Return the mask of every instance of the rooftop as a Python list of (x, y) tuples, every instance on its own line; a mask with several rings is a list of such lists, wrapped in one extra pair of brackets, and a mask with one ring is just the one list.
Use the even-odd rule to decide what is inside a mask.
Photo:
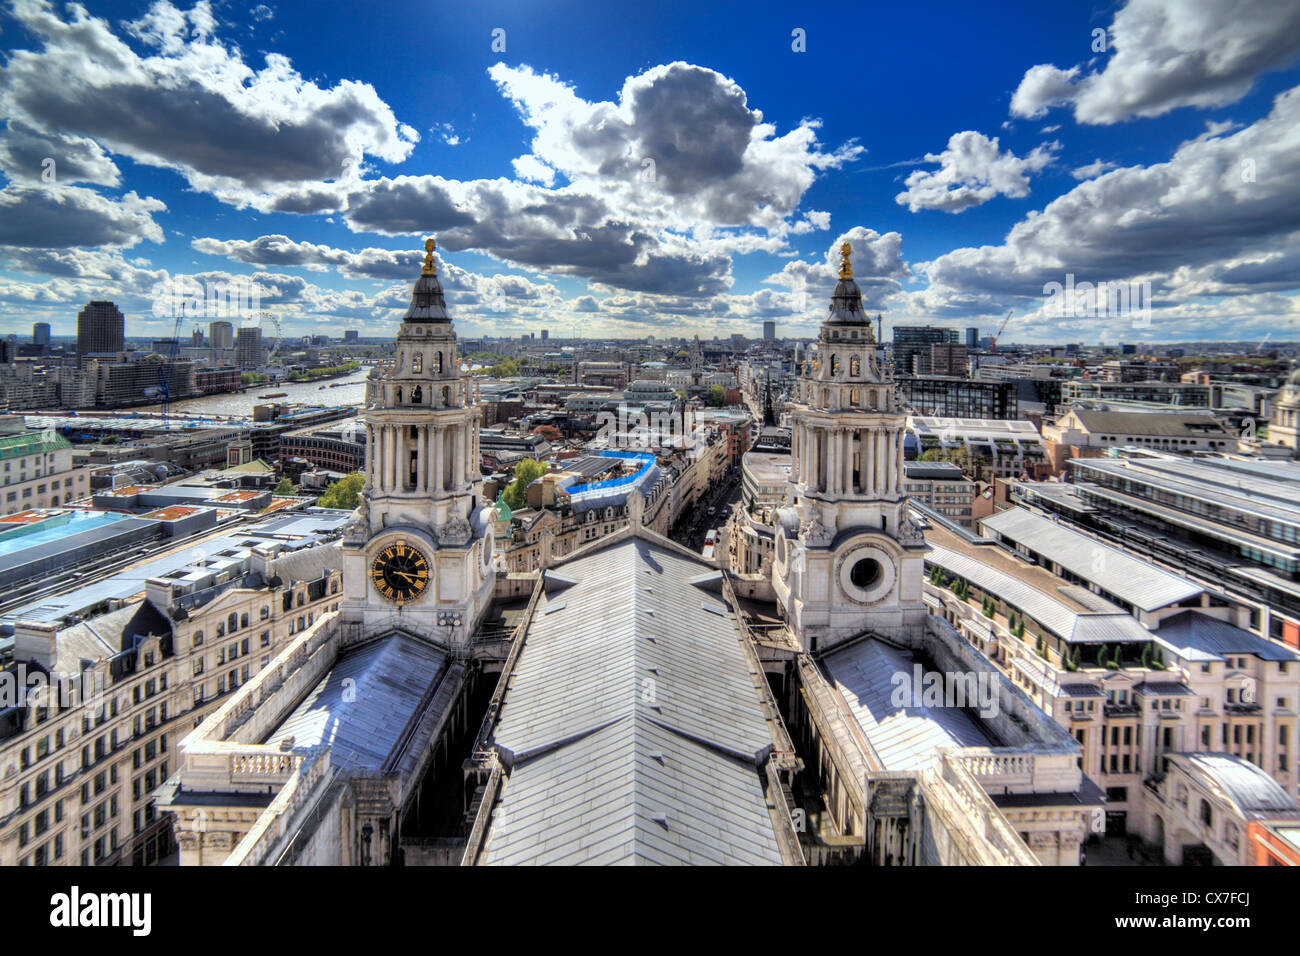
[(1294, 798), (1262, 769), (1239, 757), (1224, 753), (1167, 754), (1169, 759), (1182, 764), (1194, 775), (1206, 778), (1229, 799), (1248, 817), (1258, 814), (1295, 813), (1300, 810)]
[(823, 659), (824, 667), (874, 751), (889, 772), (922, 768), (941, 747), (987, 746), (996, 744), (964, 709), (956, 707), (903, 706), (895, 701), (901, 699), (897, 692), (900, 676), (910, 689), (915, 667), (922, 666), (910, 651), (894, 647), (875, 639), (867, 639), (830, 654)]
[(1172, 573), (1048, 518), (1020, 508), (1012, 508), (981, 520), (982, 527), (1027, 548), (1122, 600), (1144, 611), (1154, 610), (1203, 594), (1205, 589), (1188, 579)]
[[(746, 653), (733, 611), (720, 594), (720, 573), (681, 548), (647, 533), (585, 549), (547, 571), (516, 665), (509, 674), (500, 714), (490, 739), (509, 771), (480, 860), (486, 864), (599, 863), (686, 864), (779, 864), (783, 860), (764, 792), (762, 768), (774, 745), (774, 731), (760, 691), (762, 677)], [(613, 592), (627, 598), (610, 603)]]
[(292, 736), (294, 747), (329, 747), (331, 765), (351, 770), (381, 770), (402, 739), (413, 716), (419, 711), (426, 692), (444, 668), (447, 655), (430, 645), (399, 632), (343, 653), (317, 685), (264, 741), (270, 745)]
[(1227, 623), (1188, 610), (1163, 620), (1154, 635), (1162, 644), (1185, 660), (1193, 662), (1223, 661), (1227, 655), (1251, 655), (1267, 661), (1288, 662), (1300, 660), (1300, 654), (1270, 640)]

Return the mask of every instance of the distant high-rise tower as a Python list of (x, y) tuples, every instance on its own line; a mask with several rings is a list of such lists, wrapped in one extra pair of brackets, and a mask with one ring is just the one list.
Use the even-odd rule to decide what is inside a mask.
[(924, 623), (927, 612), (921, 596), (925, 541), (908, 514), (903, 465), (906, 421), (869, 318), (864, 314), (847, 242), (841, 247), (842, 263), (829, 314), (819, 333), (815, 360), (806, 365), (791, 412), (796, 506), (778, 513), (773, 584), (787, 620), (806, 651), (818, 651), (868, 631), (880, 636), (899, 637)]
[(971, 351), (977, 350), (979, 343), (979, 331), (978, 327), (968, 327), (966, 330), (966, 348)]
[(121, 353), (124, 349), (124, 315), (112, 301), (96, 300), (88, 303), (78, 315), (77, 326), (77, 342), (78, 364), (83, 367), (92, 353)]
[(774, 341), (776, 337), (776, 324), (774, 320), (765, 320), (763, 324), (763, 339), (766, 341)]
[(262, 329), (257, 326), (241, 326), (238, 330), (236, 345), (235, 349), (236, 353), (235, 362), (241, 368), (256, 368), (264, 364), (266, 360), (265, 351), (262, 341)]
[(204, 334), (201, 328), (196, 328), (192, 330), (191, 337), (191, 346), (194, 348), (202, 348), (204, 341)]
[(540, 336), (542, 341), (547, 341), (549, 338), (549, 330), (543, 329)]
[(210, 323), (208, 333), (209, 347), (220, 350), (226, 350), (234, 348), (234, 329), (232, 323), (227, 321), (215, 321)]
[(359, 330), (345, 330), (343, 339), (344, 343), (359, 343)]
[(50, 346), (51, 327), (49, 323), (40, 322), (33, 325), (33, 333), (32, 338), (34, 346), (45, 347)]

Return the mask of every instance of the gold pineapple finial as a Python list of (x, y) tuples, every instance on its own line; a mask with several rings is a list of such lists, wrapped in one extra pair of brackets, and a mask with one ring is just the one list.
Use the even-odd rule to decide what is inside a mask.
[(839, 279), (853, 279), (853, 271), (850, 259), (851, 253), (851, 245), (848, 241), (844, 241), (840, 247), (841, 259), (841, 264), (839, 274)]
[(426, 241), (424, 245), (426, 252), (422, 271), (422, 275), (436, 275), (436, 266), (434, 258), (434, 252), (436, 248), (436, 243), (434, 238), (430, 237)]

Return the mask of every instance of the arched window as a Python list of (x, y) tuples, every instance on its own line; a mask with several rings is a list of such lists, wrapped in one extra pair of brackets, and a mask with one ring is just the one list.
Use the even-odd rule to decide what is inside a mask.
[(434, 363), (434, 371), (440, 375), (443, 371), (443, 356), (441, 351), (435, 352)]
[(412, 367), (412, 373), (418, 373), (422, 372), (423, 362), (423, 357), (422, 352), (416, 351), (413, 356)]
[(249, 617), (247, 613), (241, 614), (240, 623), (241, 628), (247, 628), (249, 625)]
[(397, 404), (402, 404), (402, 390), (400, 386), (396, 388), (395, 399)]
[(840, 374), (841, 366), (840, 360), (837, 354), (833, 354), (831, 358), (831, 376), (837, 376)]
[(850, 360), (850, 376), (855, 378), (861, 375), (861, 360), (859, 355), (853, 355)]
[(415, 386), (412, 391), (411, 398), (412, 404), (418, 405), (423, 403), (422, 392), (421, 386)]
[(227, 622), (227, 629), (229, 633), (234, 633), (238, 628), (238, 618), (237, 614), (232, 612), (228, 617)]

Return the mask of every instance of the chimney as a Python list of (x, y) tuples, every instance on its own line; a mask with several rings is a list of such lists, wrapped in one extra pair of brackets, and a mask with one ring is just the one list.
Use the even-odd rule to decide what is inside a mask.
[(58, 627), (50, 623), (27, 621), (18, 621), (14, 627), (13, 659), (18, 662), (35, 662), (52, 671), (55, 662)]

